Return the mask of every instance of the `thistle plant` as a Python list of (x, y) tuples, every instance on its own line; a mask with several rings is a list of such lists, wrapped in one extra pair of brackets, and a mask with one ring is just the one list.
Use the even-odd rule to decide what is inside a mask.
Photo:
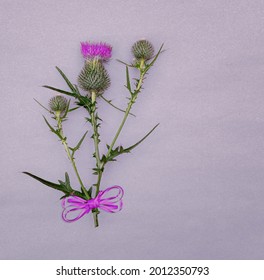
[[(156, 128), (159, 124), (153, 127), (144, 137), (134, 144), (128, 147), (116, 146), (116, 142), (119, 137), (128, 117), (133, 115), (131, 110), (142, 90), (143, 83), (147, 75), (162, 51), (163, 44), (154, 56), (154, 46), (147, 40), (141, 40), (136, 42), (131, 48), (134, 59), (133, 63), (128, 63), (118, 60), (120, 62), (125, 65), (126, 77), (126, 82), (125, 86), (129, 94), (127, 106), (125, 110), (119, 108), (103, 96), (105, 92), (110, 86), (110, 78), (105, 65), (110, 59), (112, 55), (112, 47), (105, 43), (95, 43), (85, 42), (81, 43), (81, 52), (84, 58), (84, 65), (78, 77), (78, 85), (72, 83), (62, 71), (57, 66), (56, 68), (68, 86), (68, 90), (61, 89), (54, 87), (45, 85), (44, 87), (60, 94), (58, 94), (50, 99), (48, 108), (39, 103), (50, 115), (54, 122), (51, 123), (43, 116), (45, 122), (52, 133), (56, 135), (62, 144), (74, 171), (79, 184), (79, 189), (73, 188), (68, 174), (66, 171), (64, 181), (60, 180), (56, 183), (51, 182), (28, 172), (23, 172), (47, 186), (62, 192), (63, 196), (61, 197), (63, 210), (62, 215), (63, 220), (67, 222), (73, 222), (79, 219), (83, 216), (91, 212), (93, 216), (95, 228), (99, 225), (98, 216), (101, 210), (113, 213), (121, 210), (123, 205), (122, 199), (124, 192), (123, 187), (115, 185), (102, 190), (101, 187), (101, 182), (104, 171), (108, 163), (116, 161), (116, 158), (122, 154), (129, 153), (149, 136)], [(86, 111), (87, 115), (86, 120), (90, 125), (92, 129), (93, 149), (92, 155), (95, 159), (95, 166), (92, 173), (96, 176), (94, 183), (84, 183), (79, 173), (75, 158), (76, 153), (81, 147), (86, 137), (88, 131), (86, 131), (75, 146), (69, 145), (68, 138), (65, 134), (63, 126), (64, 122), (70, 120), (70, 114), (77, 109), (82, 109)], [(114, 136), (104, 150), (100, 145), (100, 130), (101, 118), (99, 117), (98, 102), (99, 98), (116, 109), (122, 112), (123, 116)], [(135, 84), (131, 84), (130, 71), (131, 68), (136, 70), (138, 75), (135, 79)], [(75, 105), (71, 106), (73, 100)]]

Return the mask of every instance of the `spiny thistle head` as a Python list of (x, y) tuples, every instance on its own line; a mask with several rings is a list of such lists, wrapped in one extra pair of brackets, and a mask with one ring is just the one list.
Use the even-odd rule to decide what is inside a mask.
[(100, 60), (94, 59), (92, 60), (87, 60), (78, 78), (78, 83), (81, 88), (86, 91), (89, 91), (90, 93), (94, 91), (98, 95), (102, 94), (110, 85), (110, 79), (108, 74), (105, 68), (101, 62)]
[(138, 40), (132, 47), (132, 52), (134, 56), (137, 60), (143, 59), (144, 60), (148, 60), (152, 58), (154, 53), (154, 48), (152, 44), (149, 41), (145, 40)]
[(51, 111), (56, 112), (65, 112), (66, 109), (68, 105), (68, 101), (65, 97), (58, 95), (50, 99), (49, 104), (49, 108), (50, 106)]
[(81, 42), (81, 52), (84, 58), (87, 59), (93, 59), (95, 58), (99, 60), (106, 61), (110, 59), (112, 54), (112, 47), (109, 45), (105, 43), (99, 42), (101, 43), (93, 43), (85, 42)]

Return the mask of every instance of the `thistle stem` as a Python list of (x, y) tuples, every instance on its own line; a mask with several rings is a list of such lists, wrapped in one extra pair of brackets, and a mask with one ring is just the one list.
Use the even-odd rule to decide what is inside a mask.
[(99, 137), (97, 127), (97, 121), (95, 116), (96, 106), (96, 93), (94, 92), (92, 92), (92, 103), (94, 107), (94, 108), (91, 114), (92, 122), (94, 133), (94, 138), (93, 136), (94, 141), (95, 151), (96, 160), (97, 168), (100, 164), (100, 161), (99, 146), (98, 147), (99, 141)]
[[(91, 120), (93, 128), (94, 133), (93, 136), (95, 150), (95, 154), (97, 171), (97, 175), (98, 175), (97, 179), (97, 183), (95, 184), (96, 188), (95, 198), (97, 196), (100, 190), (100, 186), (102, 175), (103, 169), (100, 158), (99, 148), (99, 144), (100, 140), (99, 139), (98, 126), (96, 114), (96, 92), (94, 91), (93, 90), (91, 95), (92, 103), (93, 108), (91, 112)], [(94, 223), (95, 227), (98, 227), (99, 225), (98, 220), (98, 216), (99, 212), (98, 209), (94, 209), (93, 214), (94, 219)]]
[(98, 227), (99, 226), (98, 217), (99, 212), (96, 208), (95, 211), (91, 212), (93, 213), (94, 225), (96, 227)]
[(82, 181), (77, 168), (74, 158), (67, 143), (66, 138), (63, 133), (62, 123), (62, 119), (61, 119), (59, 114), (56, 114), (56, 118), (58, 126), (59, 133), (60, 133), (62, 143), (69, 159), (72, 165), (78, 180), (81, 186), (81, 188), (87, 199), (89, 199), (91, 198), (86, 189)]
[[(146, 73), (144, 70), (140, 70), (140, 78), (138, 81), (138, 83), (134, 92), (129, 92), (131, 93), (131, 97), (126, 110), (122, 121), (110, 145), (106, 155), (106, 158), (108, 158), (119, 136), (121, 132), (129, 114), (132, 107), (136, 100), (142, 86), (143, 80)], [(143, 69), (143, 66), (142, 67)]]
[(102, 175), (102, 169), (99, 150), (99, 145), (100, 139), (99, 141), (98, 125), (96, 115), (95, 116), (96, 110), (96, 92), (92, 91), (92, 101), (93, 109), (91, 113), (91, 119), (94, 133), (93, 137), (95, 150), (96, 166), (97, 167), (98, 179), (96, 185), (96, 195), (98, 195), (100, 187), (100, 183)]
[(129, 113), (131, 109), (133, 104), (135, 101), (137, 97), (137, 95), (134, 95), (130, 100), (128, 104), (127, 109), (126, 109), (124, 117), (116, 133), (110, 146), (106, 155), (106, 159), (109, 156), (118, 138), (125, 123), (127, 119)]

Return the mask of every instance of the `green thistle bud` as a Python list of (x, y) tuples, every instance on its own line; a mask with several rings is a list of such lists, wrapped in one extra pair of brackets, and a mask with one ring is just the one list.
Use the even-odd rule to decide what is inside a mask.
[(62, 96), (58, 95), (50, 99), (49, 104), (49, 108), (50, 106), (51, 111), (56, 112), (64, 112), (66, 109), (68, 104), (68, 100)]
[(154, 48), (152, 44), (149, 41), (145, 40), (138, 40), (132, 47), (132, 52), (134, 56), (137, 60), (147, 60), (151, 59), (154, 53)]
[(110, 79), (108, 74), (102, 63), (99, 60), (95, 59), (93, 60), (87, 60), (78, 78), (78, 83), (81, 88), (86, 91), (92, 92), (96, 92), (98, 95), (103, 93), (110, 85)]

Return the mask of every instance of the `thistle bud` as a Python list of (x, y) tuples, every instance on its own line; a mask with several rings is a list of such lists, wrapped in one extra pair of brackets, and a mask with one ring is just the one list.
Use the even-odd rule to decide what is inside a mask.
[(110, 79), (108, 74), (106, 70), (100, 60), (94, 59), (92, 60), (87, 60), (78, 78), (78, 83), (81, 88), (86, 91), (92, 92), (96, 92), (97, 96), (103, 93), (110, 85)]
[(56, 113), (64, 113), (66, 109), (68, 104), (68, 100), (62, 96), (58, 95), (50, 99), (49, 104), (50, 110)]
[(146, 61), (147, 60), (151, 59), (154, 53), (154, 48), (152, 44), (149, 41), (145, 40), (138, 40), (132, 47), (132, 52), (134, 56), (137, 60), (141, 60), (141, 59)]

